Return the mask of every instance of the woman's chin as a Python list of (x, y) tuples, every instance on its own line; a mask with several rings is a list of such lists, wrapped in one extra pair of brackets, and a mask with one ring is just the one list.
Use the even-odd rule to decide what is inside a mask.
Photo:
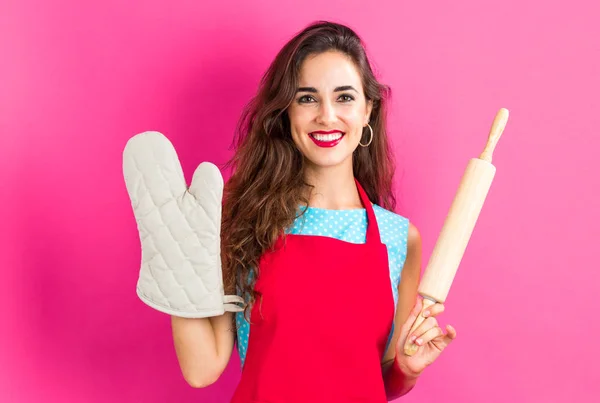
[(324, 169), (343, 166), (343, 165), (348, 162), (350, 170), (352, 167), (351, 158), (351, 154), (347, 155), (333, 155), (334, 154), (327, 156), (319, 155), (321, 156), (305, 156), (305, 160), (310, 168), (319, 169)]

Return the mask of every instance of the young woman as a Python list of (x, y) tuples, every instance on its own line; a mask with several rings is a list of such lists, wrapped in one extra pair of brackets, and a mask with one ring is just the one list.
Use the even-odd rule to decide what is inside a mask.
[[(184, 377), (194, 387), (203, 387), (216, 381), (228, 363), (236, 339), (243, 367), (240, 383), (233, 396), (233, 403), (268, 402), (384, 402), (408, 393), (423, 372), (457, 335), (450, 325), (445, 334), (435, 319), (445, 308), (441, 303), (431, 306), (427, 320), (412, 334), (408, 333), (423, 304), (417, 294), (421, 262), (421, 242), (418, 230), (408, 219), (393, 212), (395, 201), (392, 189), (394, 164), (386, 133), (386, 101), (389, 90), (375, 78), (360, 38), (349, 27), (329, 22), (319, 22), (309, 26), (284, 45), (261, 81), (258, 93), (248, 106), (238, 126), (235, 153), (230, 163), (234, 172), (225, 187), (221, 236), (226, 291), (236, 290), (248, 302), (245, 311), (204, 319), (171, 318), (176, 349)], [(407, 338), (420, 346), (413, 356), (403, 354)], [(237, 332), (230, 332), (234, 320)]]

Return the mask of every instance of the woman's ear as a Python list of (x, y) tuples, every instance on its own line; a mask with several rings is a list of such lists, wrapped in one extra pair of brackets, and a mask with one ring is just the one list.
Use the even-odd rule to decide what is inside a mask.
[(366, 107), (365, 125), (370, 122), (370, 116), (372, 111), (373, 105), (373, 101), (368, 99)]

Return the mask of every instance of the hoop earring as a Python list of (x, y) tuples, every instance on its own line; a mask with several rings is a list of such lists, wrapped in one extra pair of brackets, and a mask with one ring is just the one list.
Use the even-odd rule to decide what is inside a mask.
[(363, 145), (359, 140), (359, 145), (363, 147), (368, 147), (371, 143), (373, 139), (373, 130), (369, 124), (367, 122), (367, 127), (369, 128), (370, 132), (370, 138), (369, 142), (365, 145)]

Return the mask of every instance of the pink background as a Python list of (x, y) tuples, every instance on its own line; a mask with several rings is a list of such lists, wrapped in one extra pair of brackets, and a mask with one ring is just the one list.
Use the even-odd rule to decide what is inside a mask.
[(140, 245), (121, 170), (121, 152), (128, 137), (148, 129), (164, 132), (177, 147), (187, 178), (201, 160), (224, 164), (237, 118), (278, 49), (296, 32), (315, 19), (330, 19), (352, 25), (364, 39), (381, 79), (394, 89), (390, 128), (398, 159), (398, 213), (409, 217), (422, 232), (426, 262), (468, 159), (481, 152), (492, 120), (500, 106), (510, 109), (511, 117), (494, 157), (499, 170), (439, 321), (455, 325), (460, 337), (424, 375), (417, 386), (402, 402), (593, 402), (598, 391), (598, 252), (600, 237), (599, 169), (595, 163), (599, 148), (600, 34), (596, 1), (413, 2), (305, 1), (295, 4), (278, 1), (203, 2), (195, 1), (106, 1), (102, 2), (5, 0), (0, 7), (0, 218), (1, 278), (0, 402), (226, 402), (241, 375), (236, 354), (219, 382), (206, 389), (192, 389), (182, 379), (173, 349), (168, 317), (146, 307), (135, 297)]

